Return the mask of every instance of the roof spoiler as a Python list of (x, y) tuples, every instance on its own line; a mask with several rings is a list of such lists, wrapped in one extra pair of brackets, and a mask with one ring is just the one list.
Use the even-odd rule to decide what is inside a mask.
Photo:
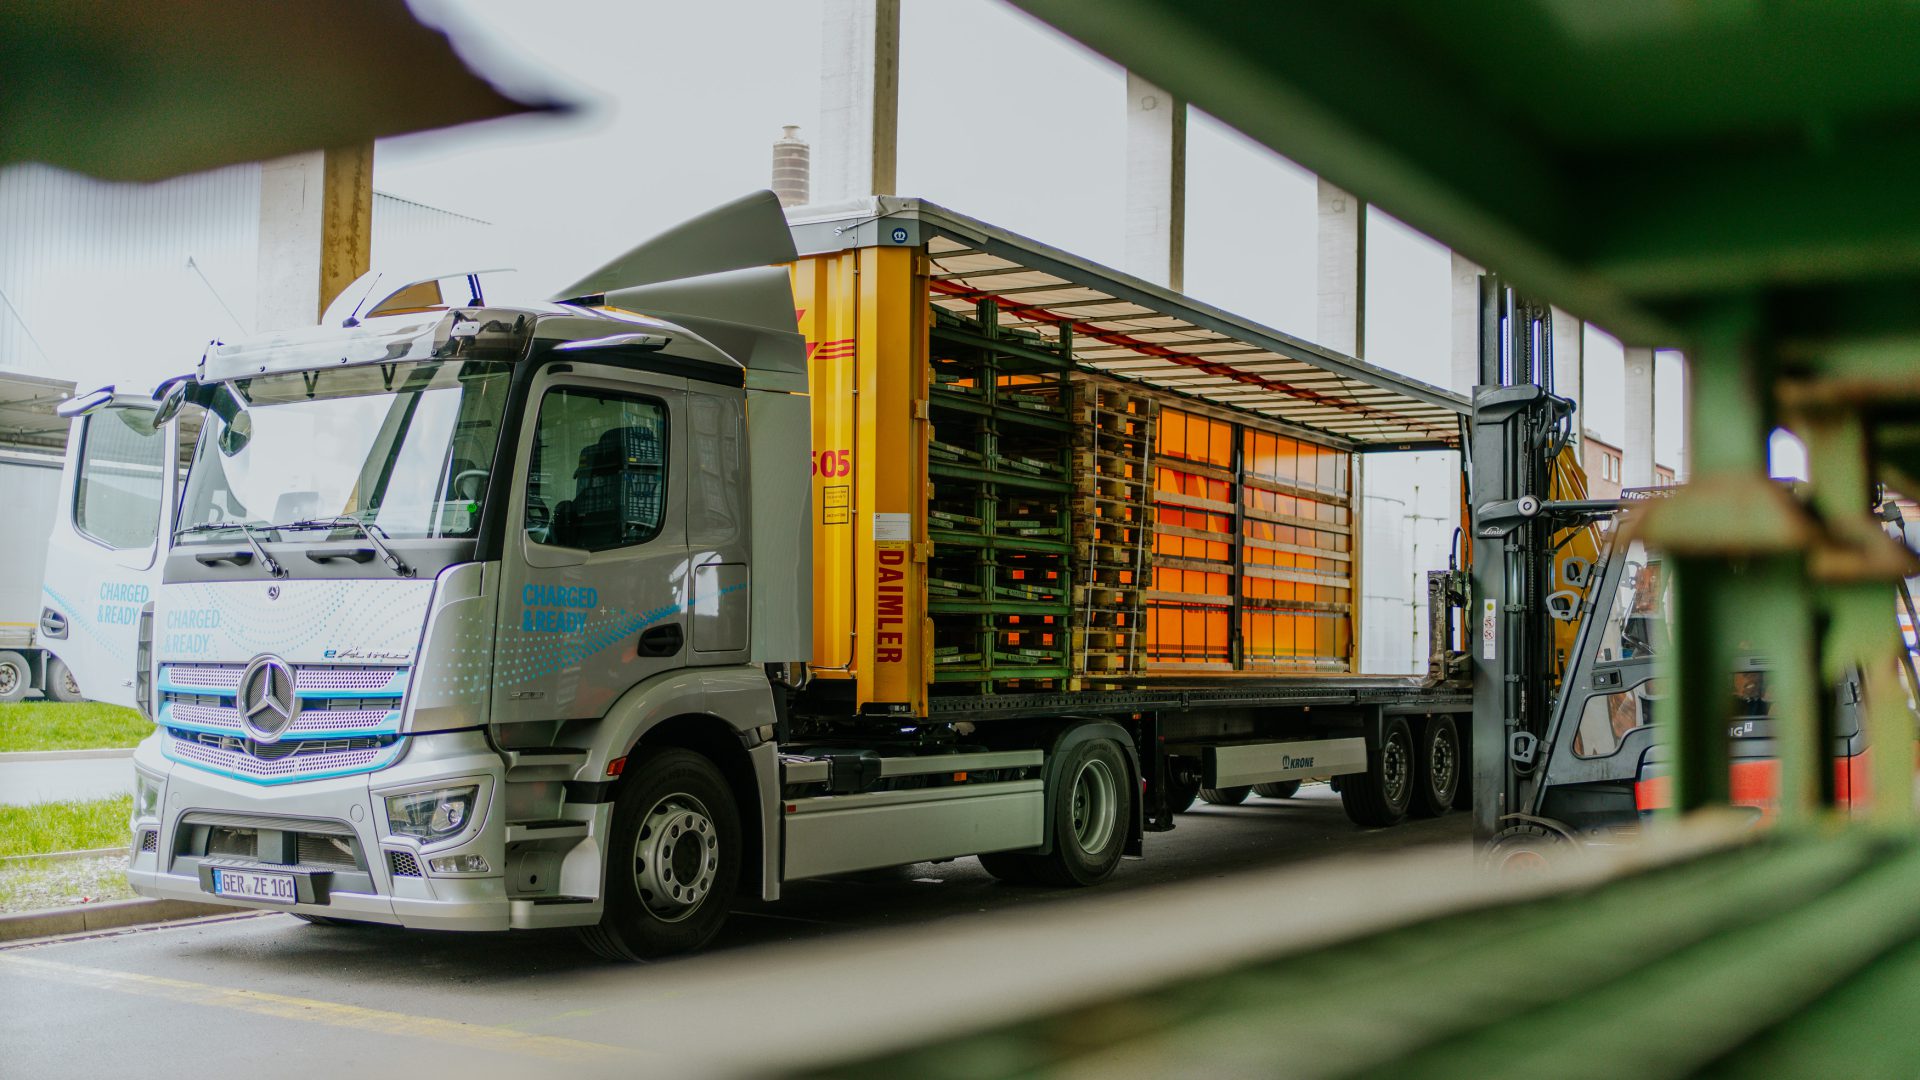
[(555, 302), (602, 304), (650, 315), (682, 326), (734, 357), (745, 367), (748, 388), (794, 392), (806, 391), (806, 348), (799, 332), (787, 264), (798, 257), (784, 214), (774, 193), (762, 190), (701, 214), (639, 245), (555, 295)]

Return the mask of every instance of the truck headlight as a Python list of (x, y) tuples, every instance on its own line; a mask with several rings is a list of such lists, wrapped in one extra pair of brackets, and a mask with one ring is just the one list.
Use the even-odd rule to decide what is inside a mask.
[(412, 836), (427, 841), (442, 839), (458, 834), (469, 825), (479, 788), (475, 785), (409, 793), (387, 797), (385, 801), (389, 828), (394, 835)]
[(158, 816), (162, 794), (162, 782), (157, 779), (136, 770), (136, 780), (133, 803), (133, 815), (134, 819), (151, 818)]

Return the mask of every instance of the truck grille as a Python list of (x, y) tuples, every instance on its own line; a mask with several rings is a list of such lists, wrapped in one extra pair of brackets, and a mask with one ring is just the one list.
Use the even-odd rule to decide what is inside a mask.
[(388, 850), (387, 854), (391, 876), (422, 877), (420, 865), (414, 855), (405, 851)]
[(369, 771), (389, 765), (399, 753), (398, 735), (410, 669), (403, 667), (296, 665), (295, 686), (302, 708), (279, 742), (264, 744), (251, 740), (234, 697), (245, 664), (166, 664), (159, 669), (159, 722), (169, 733), (168, 756), (175, 761), (257, 783), (276, 783)]
[(313, 739), (287, 739), (265, 745), (243, 737), (200, 732), (169, 727), (166, 754), (172, 760), (256, 783), (277, 783), (374, 770), (386, 766), (397, 757), (402, 743), (396, 734)]
[[(334, 693), (346, 691), (368, 693), (381, 692), (399, 698), (405, 689), (407, 668), (322, 665), (297, 665), (295, 669), (295, 687), (300, 694)], [(191, 693), (209, 691), (231, 697), (236, 689), (246, 664), (169, 664), (163, 666), (161, 673), (164, 688)]]

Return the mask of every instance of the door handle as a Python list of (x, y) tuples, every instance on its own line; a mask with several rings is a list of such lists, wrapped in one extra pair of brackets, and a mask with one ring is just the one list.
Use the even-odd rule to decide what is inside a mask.
[(684, 637), (681, 625), (677, 622), (648, 629), (640, 635), (636, 649), (637, 655), (643, 657), (664, 657), (679, 654), (684, 641)]

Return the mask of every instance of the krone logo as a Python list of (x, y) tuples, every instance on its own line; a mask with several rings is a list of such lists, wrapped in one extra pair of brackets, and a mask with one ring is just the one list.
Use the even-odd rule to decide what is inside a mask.
[(238, 687), (238, 700), (244, 726), (257, 742), (270, 744), (279, 741), (300, 711), (293, 670), (287, 662), (275, 656), (263, 655), (252, 660), (243, 672)]

